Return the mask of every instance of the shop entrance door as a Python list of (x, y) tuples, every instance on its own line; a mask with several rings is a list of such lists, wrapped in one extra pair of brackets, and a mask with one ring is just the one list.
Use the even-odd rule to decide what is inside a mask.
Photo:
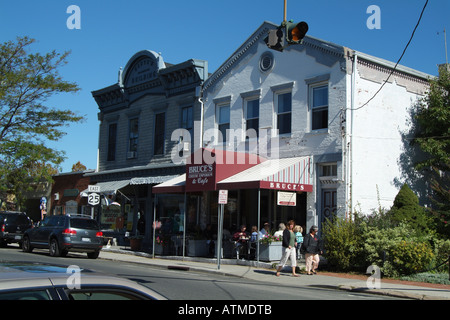
[(322, 192), (322, 221), (326, 221), (324, 220), (330, 218), (336, 213), (337, 207), (337, 193), (336, 189), (323, 189)]

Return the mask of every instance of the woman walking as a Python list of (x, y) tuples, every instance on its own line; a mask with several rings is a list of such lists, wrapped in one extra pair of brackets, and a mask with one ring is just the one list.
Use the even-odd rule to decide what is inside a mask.
[(310, 275), (316, 274), (316, 270), (318, 267), (320, 258), (319, 257), (323, 252), (322, 243), (317, 234), (318, 230), (318, 226), (312, 226), (310, 229), (309, 234), (305, 236), (304, 240), (303, 245), (305, 249), (306, 269), (307, 274)]
[(293, 231), (295, 223), (292, 219), (288, 223), (287, 228), (283, 232), (283, 238), (282, 242), (283, 252), (281, 260), (279, 265), (277, 269), (276, 276), (280, 276), (280, 272), (287, 262), (289, 257), (291, 261), (292, 272), (292, 276), (296, 277), (300, 276), (296, 272), (297, 261), (296, 260), (296, 239), (295, 235)]

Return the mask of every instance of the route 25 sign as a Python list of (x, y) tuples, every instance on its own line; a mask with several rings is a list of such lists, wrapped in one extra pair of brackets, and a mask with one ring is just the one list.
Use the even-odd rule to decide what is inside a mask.
[(90, 193), (88, 196), (88, 204), (92, 206), (95, 206), (100, 204), (100, 195), (97, 193)]

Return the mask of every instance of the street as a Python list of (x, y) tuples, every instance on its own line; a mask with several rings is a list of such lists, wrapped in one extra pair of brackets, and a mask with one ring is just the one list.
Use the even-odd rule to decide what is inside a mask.
[(105, 260), (100, 257), (95, 260), (88, 259), (86, 254), (70, 253), (64, 258), (49, 257), (48, 250), (35, 249), (32, 253), (24, 253), (15, 245), (10, 245), (5, 248), (0, 248), (0, 260), (41, 262), (65, 265), (76, 265), (81, 268), (93, 270), (98, 272), (116, 275), (138, 282), (162, 294), (171, 300), (370, 300), (393, 299), (389, 297), (348, 292), (324, 287), (302, 287), (301, 281), (296, 281), (289, 285), (279, 285), (275, 283), (260, 282), (236, 277), (224, 276), (191, 271), (171, 270), (131, 263)]

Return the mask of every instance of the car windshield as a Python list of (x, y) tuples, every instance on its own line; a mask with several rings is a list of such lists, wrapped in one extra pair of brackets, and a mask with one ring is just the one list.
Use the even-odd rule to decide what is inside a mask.
[(29, 222), (29, 220), (27, 216), (23, 214), (3, 214), (1, 218), (6, 218), (6, 219), (8, 223), (17, 224), (28, 224)]
[(99, 229), (98, 223), (94, 220), (90, 219), (77, 218), (73, 218), (70, 220), (70, 224), (72, 228), (86, 229), (97, 230)]

